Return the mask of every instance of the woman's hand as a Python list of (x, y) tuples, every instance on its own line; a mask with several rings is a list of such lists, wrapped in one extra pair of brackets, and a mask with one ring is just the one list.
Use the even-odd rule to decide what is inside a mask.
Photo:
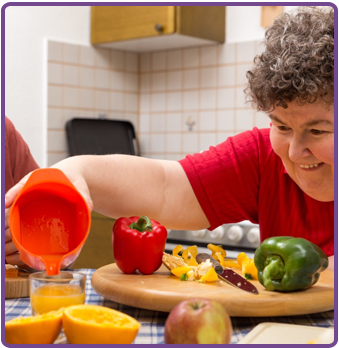
[[(56, 168), (64, 172), (64, 173), (76, 188), (83, 197), (87, 204), (90, 211), (94, 210), (93, 209), (93, 203), (89, 191), (87, 184), (79, 169), (81, 169), (81, 161), (74, 157), (67, 159), (60, 162), (50, 168)], [(5, 198), (5, 208), (10, 208), (14, 201), (17, 196), (27, 181), (29, 177), (33, 172), (31, 172), (24, 177), (14, 186), (6, 193)]]
[[(11, 207), (15, 199), (27, 181), (29, 177), (33, 172), (31, 172), (24, 177), (14, 186), (6, 193), (5, 198), (5, 259), (8, 264), (16, 265), (22, 268), (30, 269), (20, 258), (20, 254), (12, 240), (9, 223), (9, 216)], [(69, 169), (67, 164), (63, 163), (67, 161), (62, 161), (55, 166), (62, 170), (63, 170), (73, 184), (84, 198), (89, 207), (90, 212), (93, 208), (93, 204), (89, 192), (87, 185), (83, 177), (76, 171), (72, 169), (71, 165)]]

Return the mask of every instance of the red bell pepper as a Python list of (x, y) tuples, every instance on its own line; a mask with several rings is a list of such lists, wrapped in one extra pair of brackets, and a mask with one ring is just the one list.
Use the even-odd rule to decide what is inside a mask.
[(124, 217), (117, 219), (113, 227), (112, 242), (115, 261), (119, 269), (123, 272), (128, 274), (135, 273), (137, 269), (141, 274), (150, 274), (159, 269), (162, 263), (162, 258), (167, 238), (167, 231), (165, 227), (161, 225), (155, 220), (151, 220), (145, 216), (140, 217), (134, 216), (129, 218)]

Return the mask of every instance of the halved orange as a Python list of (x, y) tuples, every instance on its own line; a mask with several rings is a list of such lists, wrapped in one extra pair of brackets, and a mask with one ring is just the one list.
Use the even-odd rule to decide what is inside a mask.
[(63, 310), (58, 310), (35, 316), (15, 318), (9, 321), (5, 322), (5, 341), (9, 344), (52, 344), (56, 339), (61, 331), (62, 323), (62, 314)]
[(133, 318), (119, 311), (105, 307), (96, 305), (76, 305), (65, 308), (62, 321), (65, 334), (69, 343), (74, 344), (131, 344), (134, 340), (141, 326), (139, 322)]

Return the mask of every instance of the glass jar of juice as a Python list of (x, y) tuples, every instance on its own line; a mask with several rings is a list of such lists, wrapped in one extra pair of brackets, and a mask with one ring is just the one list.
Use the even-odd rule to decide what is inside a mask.
[(79, 304), (84, 304), (85, 300), (86, 275), (77, 272), (65, 271), (61, 271), (57, 276), (49, 276), (44, 272), (37, 272), (29, 275), (30, 299), (32, 311), (32, 315), (37, 315), (60, 309), (60, 308)]

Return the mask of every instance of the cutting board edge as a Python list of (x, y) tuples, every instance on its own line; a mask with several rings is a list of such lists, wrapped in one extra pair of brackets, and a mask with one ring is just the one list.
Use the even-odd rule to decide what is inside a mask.
[[(259, 295), (242, 293), (243, 306), (236, 301), (241, 292), (232, 293), (228, 299), (226, 293), (221, 299), (212, 298), (220, 301), (226, 309), (231, 317), (246, 317), (250, 316), (255, 317), (262, 317), (310, 314), (334, 309), (334, 289), (327, 286), (322, 286), (320, 290), (327, 296), (325, 304), (323, 300), (318, 303), (314, 304), (307, 310), (303, 307), (298, 306), (299, 299), (292, 293), (284, 293), (285, 299), (277, 293), (266, 292), (266, 289), (258, 287), (259, 291)], [(116, 277), (120, 276), (119, 271), (114, 263), (103, 267), (95, 271), (92, 277), (92, 285), (95, 291), (100, 295), (110, 300), (126, 305), (149, 310), (155, 310), (163, 312), (169, 312), (181, 301), (193, 296), (180, 293), (180, 301), (177, 300), (177, 296), (170, 296), (176, 299), (175, 302), (168, 298), (164, 301), (163, 297), (148, 289), (143, 293), (148, 296), (142, 298), (142, 300), (138, 299), (135, 293), (141, 290), (137, 288), (138, 280), (142, 279), (143, 275), (137, 275), (136, 282), (136, 286), (132, 288), (127, 288), (120, 284), (117, 285)], [(289, 302), (291, 298), (295, 306), (291, 308), (291, 303), (287, 310), (276, 305), (280, 303)], [(260, 296), (260, 294), (267, 296), (260, 299), (253, 307), (251, 304), (252, 297)], [(308, 299), (314, 298), (314, 291), (309, 291), (307, 294)], [(126, 275), (121, 273), (122, 277), (129, 280), (135, 275)], [(107, 293), (107, 285), (115, 288), (113, 292)], [(261, 313), (257, 308), (265, 307), (265, 312)], [(184, 284), (178, 280), (173, 286)], [(245, 312), (241, 309), (249, 303)], [(109, 279), (103, 279), (101, 273)], [(164, 294), (170, 294), (170, 292), (163, 291)], [(170, 273), (168, 278), (172, 279)], [(164, 276), (163, 271), (160, 276)], [(202, 285), (197, 283), (197, 287)], [(154, 276), (158, 276), (155, 272)], [(167, 281), (167, 278), (162, 279)]]
[[(107, 295), (107, 294), (103, 289), (104, 284), (102, 279), (94, 272), (92, 276), (92, 286), (96, 293), (104, 297), (109, 300), (125, 305), (133, 307), (140, 308), (148, 310), (155, 310), (162, 312), (169, 312), (176, 306), (169, 301), (165, 301), (163, 305), (158, 306), (154, 309), (154, 296), (156, 300), (159, 295), (151, 292), (151, 291), (147, 293), (147, 301), (140, 302), (139, 298), (135, 297), (132, 289), (128, 291), (124, 290), (123, 293), (124, 297), (117, 291), (113, 293)], [(175, 297), (173, 294), (169, 296)], [(188, 299), (191, 297), (187, 296), (186, 298)]]
[(22, 298), (29, 297), (29, 282), (27, 278), (28, 277), (18, 277), (20, 276), (13, 278), (5, 278), (5, 299)]

